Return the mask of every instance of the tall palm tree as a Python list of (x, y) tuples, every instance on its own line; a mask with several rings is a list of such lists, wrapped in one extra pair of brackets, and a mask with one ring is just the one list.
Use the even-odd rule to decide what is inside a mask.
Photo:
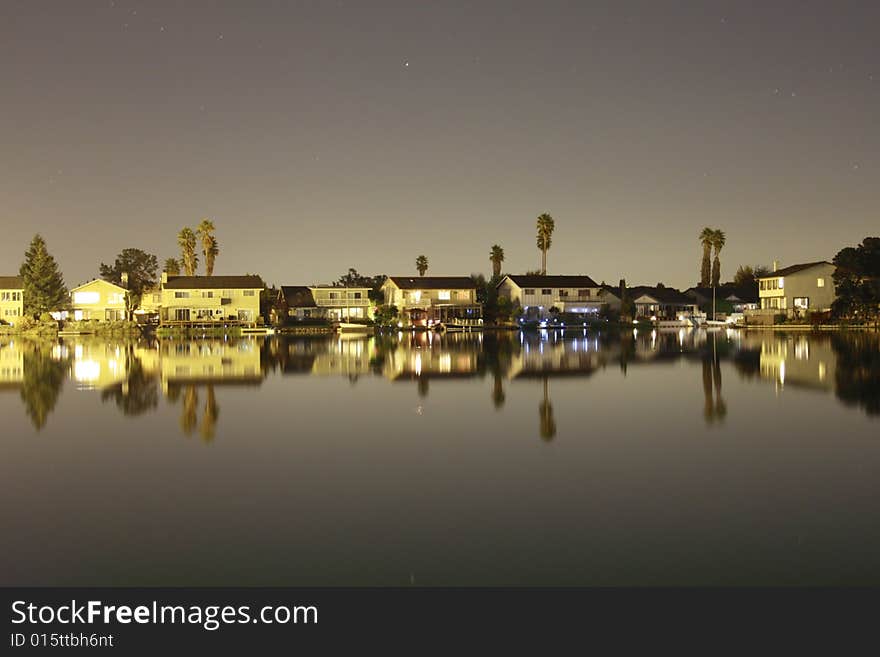
[(493, 266), (493, 277), (498, 278), (501, 274), (501, 264), (504, 260), (504, 251), (502, 247), (496, 244), (491, 247), (490, 255), (489, 258)]
[(700, 287), (708, 287), (710, 283), (711, 269), (711, 252), (715, 236), (715, 231), (708, 227), (704, 227), (699, 235), (699, 239), (703, 248), (703, 253), (701, 263)]
[(180, 262), (175, 258), (167, 258), (164, 263), (163, 270), (166, 273), (170, 276), (176, 276), (180, 275)]
[(211, 235), (208, 240), (208, 245), (205, 254), (205, 260), (206, 276), (213, 276), (214, 267), (216, 258), (219, 253), (219, 244), (215, 236)]
[(427, 257), (423, 255), (419, 255), (416, 259), (416, 268), (420, 276), (424, 276), (428, 269), (428, 261)]
[(714, 258), (712, 266), (712, 285), (717, 287), (720, 283), (720, 260), (719, 256), (722, 249), (726, 242), (726, 236), (723, 230), (717, 229), (713, 231), (713, 237), (712, 244), (714, 248)]
[(187, 276), (195, 276), (198, 264), (198, 255), (196, 251), (196, 236), (190, 227), (185, 227), (178, 233), (178, 243), (181, 249), (181, 259), (183, 268)]
[(214, 224), (209, 218), (203, 218), (196, 229), (196, 233), (201, 243), (202, 249), (202, 253), (205, 259), (206, 275), (211, 276), (213, 271), (214, 260), (216, 256), (209, 255), (213, 245), (217, 246), (212, 232), (216, 229)]
[(546, 275), (547, 270), (546, 265), (546, 258), (547, 252), (551, 246), (551, 242), (552, 234), (555, 228), (555, 222), (549, 213), (544, 213), (538, 216), (536, 224), (537, 232), (537, 236), (536, 240), (538, 249), (542, 252), (542, 267), (541, 269), (542, 275)]

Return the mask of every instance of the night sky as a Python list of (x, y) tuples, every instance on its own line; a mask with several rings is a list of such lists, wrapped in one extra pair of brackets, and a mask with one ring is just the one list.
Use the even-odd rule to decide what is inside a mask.
[(880, 231), (880, 112), (880, 2), (629, 2), (277, 1), (181, 2), (0, 0), (0, 274), (16, 273), (31, 235), (42, 232), (71, 286), (92, 277), (124, 247), (140, 247), (163, 259), (177, 254), (176, 232), (206, 216), (214, 218), (221, 250), (215, 273), (257, 273), (276, 285), (330, 282), (352, 266), (364, 273), (413, 274), (416, 254), (428, 255), (431, 275), (489, 272), (488, 249), (496, 242), (506, 250), (505, 271), (520, 273), (541, 265), (535, 242), (535, 217), (546, 210), (557, 220), (547, 271), (558, 274), (586, 273), (599, 280), (686, 287), (696, 282), (701, 252), (696, 236), (704, 225), (727, 230), (721, 278), (731, 278), (738, 264), (792, 263), (832, 258), (838, 249)]

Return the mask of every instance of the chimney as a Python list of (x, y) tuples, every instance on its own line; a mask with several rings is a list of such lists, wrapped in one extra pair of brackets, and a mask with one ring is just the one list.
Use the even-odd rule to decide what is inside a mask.
[(121, 287), (128, 289), (128, 284), (129, 276), (127, 272), (122, 272), (121, 275)]
[(774, 260), (773, 263), (773, 271), (775, 272), (778, 270), (779, 266), (779, 262), (776, 260)]
[(167, 271), (163, 271), (161, 277), (161, 282), (163, 286), (168, 283), (168, 275)]

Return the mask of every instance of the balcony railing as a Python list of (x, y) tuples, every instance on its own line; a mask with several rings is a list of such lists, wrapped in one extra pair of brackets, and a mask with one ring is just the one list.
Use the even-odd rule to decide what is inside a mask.
[(350, 298), (316, 298), (315, 301), (317, 306), (322, 307), (356, 307), (360, 306), (364, 307), (369, 305), (369, 298), (363, 298), (358, 299)]

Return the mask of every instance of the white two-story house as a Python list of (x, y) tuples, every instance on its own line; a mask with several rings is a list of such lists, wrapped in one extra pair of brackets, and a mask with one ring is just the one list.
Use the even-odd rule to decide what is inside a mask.
[(469, 276), (417, 276), (413, 277), (393, 276), (387, 279), (382, 287), (385, 305), (398, 307), (400, 323), (404, 326), (432, 326), (438, 323), (448, 323), (460, 320), (477, 320), (482, 318), (482, 304), (477, 301), (476, 285)]
[(825, 261), (792, 265), (781, 269), (774, 264), (774, 271), (758, 279), (758, 291), (760, 307), (755, 315), (782, 314), (790, 317), (804, 315), (808, 312), (822, 312), (830, 310), (836, 297), (833, 280), (834, 264)]
[(343, 321), (368, 319), (372, 317), (369, 287), (305, 286), (281, 286), (278, 295), (278, 303), (286, 309), (288, 317), (296, 320), (325, 319), (332, 321)]
[(535, 275), (506, 275), (497, 285), (498, 296), (509, 299), (513, 305), (519, 305), (525, 315), (545, 318), (553, 307), (560, 312), (583, 314), (597, 313), (608, 301), (601, 286), (588, 276), (582, 275), (565, 276)]

